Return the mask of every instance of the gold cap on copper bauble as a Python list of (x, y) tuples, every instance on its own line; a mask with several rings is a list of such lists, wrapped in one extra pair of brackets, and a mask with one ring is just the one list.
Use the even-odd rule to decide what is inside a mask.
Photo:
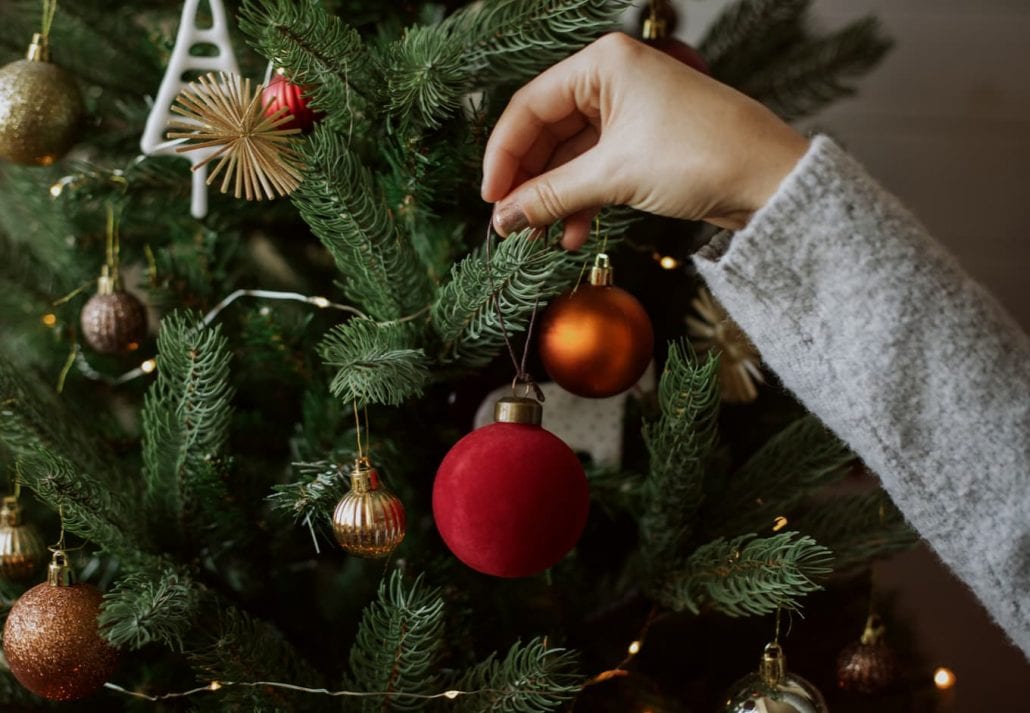
[(37, 529), (31, 524), (24, 524), (20, 504), (15, 496), (6, 496), (0, 503), (0, 578), (13, 581), (19, 581), (33, 578), (37, 573), (45, 557), (46, 547)]
[(65, 552), (58, 549), (53, 552), (52, 560), (48, 568), (48, 584), (52, 586), (71, 586), (74, 582), (74, 572), (68, 562), (67, 556)]
[(366, 459), (358, 459), (351, 473), (351, 488), (341, 499), (334, 510), (332, 521), (334, 534), (341, 547), (349, 553), (364, 557), (386, 557), (404, 540), (406, 532), (406, 514), (402, 502), (381, 483), (379, 476)]

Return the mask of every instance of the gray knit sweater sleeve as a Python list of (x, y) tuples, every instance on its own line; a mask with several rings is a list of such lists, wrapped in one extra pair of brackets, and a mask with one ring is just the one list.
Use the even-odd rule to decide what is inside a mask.
[(876, 184), (860, 165), (827, 138), (819, 136), (767, 205), (736, 235), (724, 234), (694, 257), (698, 268), (717, 298), (751, 338), (767, 364), (796, 396), (831, 428), (881, 477), (884, 487), (915, 528), (977, 596), (1011, 638), (1030, 659), (1030, 341), (1019, 327), (892, 196)]

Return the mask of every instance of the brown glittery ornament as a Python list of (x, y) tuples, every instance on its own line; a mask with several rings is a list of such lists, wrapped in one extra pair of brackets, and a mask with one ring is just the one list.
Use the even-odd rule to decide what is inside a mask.
[(341, 547), (349, 553), (364, 557), (386, 557), (404, 540), (406, 532), (406, 514), (402, 502), (382, 484), (376, 470), (363, 458), (356, 463), (351, 474), (351, 488), (337, 504), (332, 519), (334, 534)]
[(31, 524), (23, 523), (20, 505), (16, 497), (10, 496), (3, 498), (0, 508), (0, 578), (11, 581), (21, 581), (32, 578), (38, 571), (45, 557), (46, 547), (37, 529)]
[(637, 299), (624, 290), (613, 285), (613, 273), (607, 254), (598, 254), (588, 282), (555, 299), (544, 315), (540, 329), (539, 352), (548, 376), (566, 390), (581, 397), (600, 398), (613, 396), (629, 389), (640, 379), (652, 358), (654, 341), (652, 325), (647, 313)]
[(25, 59), (9, 63), (0, 69), (0, 158), (19, 164), (47, 166), (64, 156), (74, 143), (85, 113), (85, 106), (78, 85), (67, 72), (49, 61), (49, 49), (46, 39), (36, 33)]
[(897, 657), (885, 638), (886, 629), (878, 615), (872, 613), (868, 618), (862, 635), (859, 640), (845, 647), (838, 656), (837, 663), (838, 684), (841, 689), (864, 694), (876, 694), (887, 688), (898, 678), (899, 668)]
[(98, 282), (98, 292), (84, 304), (81, 314), (81, 327), (84, 340), (95, 351), (105, 354), (122, 354), (137, 350), (147, 331), (147, 319), (145, 306), (136, 297), (120, 288), (117, 272), (112, 276), (106, 265)]
[(117, 666), (119, 655), (99, 634), (97, 619), (102, 599), (101, 593), (90, 584), (71, 584), (71, 571), (65, 552), (57, 550), (50, 565), (48, 582), (36, 586), (24, 593), (12, 606), (3, 633), (3, 651), (11, 672), (24, 687), (42, 697), (57, 701), (77, 700), (92, 694), (106, 682)]

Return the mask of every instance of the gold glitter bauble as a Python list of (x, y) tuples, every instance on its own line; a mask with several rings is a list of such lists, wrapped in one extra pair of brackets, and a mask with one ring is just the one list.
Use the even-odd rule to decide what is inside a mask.
[(37, 34), (29, 51), (28, 58), (10, 63), (0, 69), (0, 158), (23, 165), (49, 165), (64, 156), (74, 143), (85, 113), (85, 108), (80, 89), (71, 75), (61, 68), (47, 61), (48, 53), (45, 42)]
[(364, 557), (386, 557), (403, 541), (406, 531), (406, 516), (404, 506), (398, 498), (381, 484), (377, 471), (371, 468), (367, 461), (358, 461), (351, 474), (351, 489), (338, 503), (333, 514), (332, 523), (335, 536), (341, 547), (349, 553)]
[(815, 686), (803, 678), (787, 672), (784, 654), (779, 644), (770, 643), (765, 648), (758, 672), (749, 675), (734, 684), (723, 708), (723, 713), (829, 713), (822, 695)]
[(70, 572), (64, 552), (57, 551), (50, 567), (49, 581), (34, 587), (23, 594), (11, 608), (3, 633), (3, 651), (11, 672), (24, 687), (38, 695), (51, 700), (64, 701), (81, 699), (93, 693), (105, 683), (117, 667), (119, 655), (99, 634), (97, 620), (103, 595), (89, 584), (69, 584)]
[(82, 310), (80, 319), (83, 338), (92, 349), (102, 354), (124, 354), (138, 349), (147, 332), (147, 318), (145, 306), (134, 296), (118, 287), (117, 278), (108, 277), (105, 268), (105, 273), (98, 282), (98, 292), (86, 302)]
[(885, 638), (886, 629), (878, 615), (872, 614), (868, 618), (862, 635), (858, 641), (854, 642), (843, 649), (837, 659), (838, 685), (844, 690), (866, 694), (877, 694), (892, 684), (899, 677), (899, 666), (897, 657)]
[(22, 520), (20, 507), (16, 497), (4, 497), (0, 509), (0, 578), (12, 581), (21, 581), (32, 578), (38, 571), (45, 558), (47, 549), (37, 529), (32, 524), (25, 524)]

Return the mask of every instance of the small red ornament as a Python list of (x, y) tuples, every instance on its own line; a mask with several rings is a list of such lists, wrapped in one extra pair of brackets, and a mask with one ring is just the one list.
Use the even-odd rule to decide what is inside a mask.
[(710, 74), (710, 68), (701, 54), (689, 44), (670, 36), (670, 20), (675, 21), (675, 9), (667, 3), (660, 3), (662, 7), (658, 7), (658, 3), (652, 2), (649, 15), (644, 22), (642, 32), (642, 37), (647, 44), (665, 53), (671, 57), (704, 74)]
[(612, 284), (613, 272), (606, 254), (598, 255), (588, 283), (561, 296), (552, 302), (544, 316), (540, 331), (539, 352), (548, 375), (568, 392), (588, 398), (600, 398), (613, 396), (632, 387), (644, 373), (653, 355), (654, 336), (650, 320), (642, 305), (632, 295)]
[(495, 407), (495, 423), (470, 432), (447, 453), (438, 470), (433, 489), (433, 513), (439, 533), (454, 555), (468, 566), (485, 574), (509, 578), (532, 576), (556, 564), (575, 546), (585, 525), (589, 507), (589, 490), (584, 470), (575, 454), (562, 440), (540, 427), (542, 408), (534, 399), (512, 397), (499, 399)]
[(310, 131), (316, 123), (322, 119), (324, 114), (311, 108), (305, 95), (309, 88), (296, 85), (291, 82), (282, 74), (276, 73), (262, 92), (262, 101), (265, 106), (265, 114), (270, 117), (285, 106), (293, 119), (277, 127), (283, 129), (299, 129), (304, 132)]

